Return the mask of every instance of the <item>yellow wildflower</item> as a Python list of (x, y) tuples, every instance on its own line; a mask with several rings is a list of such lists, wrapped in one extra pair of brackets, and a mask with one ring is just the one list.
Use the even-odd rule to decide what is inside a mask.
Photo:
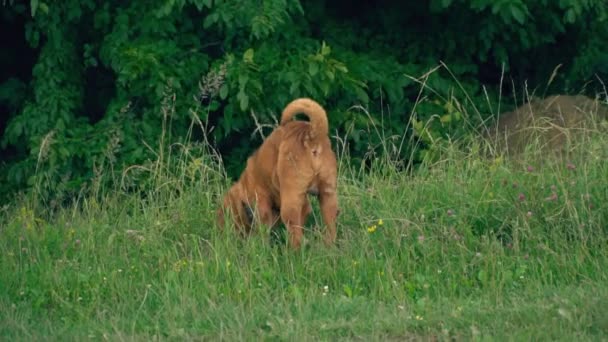
[(375, 232), (377, 230), (377, 226), (376, 225), (372, 225), (372, 226), (367, 228), (368, 233), (370, 233), (370, 234)]

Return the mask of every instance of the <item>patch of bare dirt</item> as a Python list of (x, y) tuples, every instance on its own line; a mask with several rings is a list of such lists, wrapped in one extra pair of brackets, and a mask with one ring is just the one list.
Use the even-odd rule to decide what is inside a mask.
[(498, 121), (490, 131), (490, 138), (496, 140), (498, 152), (503, 152), (509, 155), (518, 155), (525, 151), (527, 147), (541, 148), (545, 152), (565, 152), (569, 144), (584, 132), (590, 130), (597, 130), (601, 122), (608, 119), (608, 107), (599, 100), (580, 95), (575, 96), (557, 95), (541, 99), (534, 99), (513, 111), (500, 114)]

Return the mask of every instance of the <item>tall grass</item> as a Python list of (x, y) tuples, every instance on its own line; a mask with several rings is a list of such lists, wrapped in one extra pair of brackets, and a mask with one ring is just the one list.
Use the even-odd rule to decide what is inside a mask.
[[(543, 156), (540, 149), (530, 148), (517, 162), (484, 152), (491, 149), (480, 138), (443, 145), (437, 159), (405, 172), (388, 158), (378, 158), (367, 173), (341, 156), (339, 187), (341, 211), (337, 246), (328, 248), (321, 243), (318, 209), (307, 224), (305, 247), (296, 253), (285, 247), (284, 233), (273, 239), (265, 229), (243, 240), (229, 230), (221, 232), (215, 224), (215, 210), (227, 183), (218, 157), (206, 146), (163, 146), (156, 162), (124, 170), (121, 188), (110, 191), (102, 189), (48, 215), (43, 207), (24, 200), (2, 211), (0, 235), (0, 338), (6, 340), (79, 340), (87, 338), (113, 340), (186, 339), (238, 340), (431, 339), (463, 339), (491, 337), (503, 339), (605, 339), (608, 335), (608, 197), (607, 130), (599, 126), (585, 134), (583, 142), (571, 145), (565, 158)], [(135, 172), (145, 172), (151, 183), (141, 191), (124, 191)]]

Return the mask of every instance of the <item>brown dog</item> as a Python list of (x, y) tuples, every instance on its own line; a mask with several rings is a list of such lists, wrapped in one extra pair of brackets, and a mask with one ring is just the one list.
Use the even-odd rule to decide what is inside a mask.
[[(328, 123), (325, 110), (315, 101), (305, 98), (293, 100), (283, 111), (280, 126), (271, 133), (259, 148), (247, 161), (246, 167), (239, 179), (229, 190), (218, 213), (218, 221), (221, 228), (224, 224), (225, 211), (229, 209), (234, 219), (234, 223), (239, 230), (246, 234), (250, 231), (255, 219), (259, 219), (261, 223), (272, 227), (278, 222), (279, 216), (288, 229), (290, 245), (297, 250), (301, 244), (303, 224), (312, 210), (307, 194), (313, 194), (319, 197), (323, 220), (327, 227), (324, 240), (328, 244), (334, 243), (336, 236), (336, 219), (338, 211), (337, 194), (337, 164), (328, 134)], [(304, 114), (309, 118), (309, 122), (292, 120), (299, 113)]]

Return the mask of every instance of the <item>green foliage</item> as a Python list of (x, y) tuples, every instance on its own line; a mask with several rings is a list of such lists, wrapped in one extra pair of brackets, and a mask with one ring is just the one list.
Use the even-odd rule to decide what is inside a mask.
[[(46, 207), (30, 208), (28, 200), (0, 210), (0, 340), (110, 339), (243, 340), (392, 340), (411, 339), (488, 340), (602, 340), (608, 332), (608, 248), (607, 136), (605, 128), (586, 131), (584, 143), (571, 146), (568, 164), (560, 159), (546, 158), (540, 163), (541, 149), (532, 149), (523, 157), (524, 167), (507, 159), (492, 160), (475, 148), (466, 152), (454, 143), (441, 150), (438, 163), (425, 163), (410, 173), (398, 171), (385, 159), (376, 160), (371, 171), (362, 175), (346, 164), (339, 172), (340, 213), (337, 247), (323, 246), (318, 207), (307, 224), (305, 248), (296, 252), (269, 238), (270, 232), (257, 230), (245, 239), (229, 229), (219, 230), (214, 220), (218, 196), (225, 191), (225, 178), (210, 152), (197, 150), (171, 159), (158, 157), (154, 162), (156, 184), (147, 197), (115, 191), (100, 197), (83, 195), (78, 202), (48, 213)], [(169, 173), (176, 164), (184, 166)]]
[[(9, 1), (3, 18), (23, 18), (23, 33), (36, 58), (30, 77), (9, 77), (0, 84), (0, 108), (8, 108), (9, 118), (2, 135), (0, 147), (7, 156), (0, 168), (0, 192), (6, 195), (33, 187), (45, 197), (69, 197), (89, 187), (100, 167), (115, 169), (116, 175), (126, 167), (145, 164), (161, 142), (166, 151), (175, 143), (209, 140), (222, 153), (229, 174), (234, 176), (242, 169), (243, 160), (270, 130), (283, 106), (295, 97), (306, 96), (319, 100), (328, 110), (332, 133), (340, 137), (341, 149), (356, 161), (373, 159), (383, 152), (404, 163), (416, 163), (426, 157), (435, 158), (443, 143), (464, 136), (494, 114), (498, 105), (513, 88), (542, 89), (544, 93), (580, 90), (575, 87), (606, 74), (607, 4), (601, 0), (524, 1), (520, 0), (436, 0), (429, 2), (388, 1), (381, 6), (365, 2), (273, 0), (257, 2), (194, 0), (134, 1), (76, 1), (50, 2), (31, 0), (28, 7)], [(597, 88), (591, 82), (586, 90), (593, 93)], [(414, 152), (414, 146), (423, 146), (423, 152)]]

